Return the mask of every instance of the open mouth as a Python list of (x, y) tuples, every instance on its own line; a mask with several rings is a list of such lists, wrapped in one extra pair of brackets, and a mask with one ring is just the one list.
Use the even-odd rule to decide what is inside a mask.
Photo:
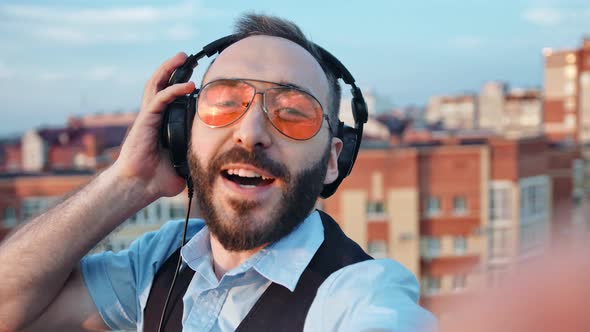
[(269, 185), (274, 182), (275, 178), (264, 176), (254, 171), (241, 168), (233, 168), (231, 169), (222, 170), (221, 174), (224, 178), (237, 184), (243, 188), (255, 188), (261, 186), (265, 186)]

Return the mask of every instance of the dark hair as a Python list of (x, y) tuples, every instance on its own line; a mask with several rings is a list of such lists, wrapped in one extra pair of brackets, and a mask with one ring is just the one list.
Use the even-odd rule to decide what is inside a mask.
[(321, 54), (310, 40), (306, 38), (300, 28), (293, 22), (278, 17), (251, 13), (244, 15), (238, 19), (235, 25), (234, 32), (238, 37), (239, 40), (256, 35), (264, 35), (284, 38), (293, 42), (299, 45), (309, 52), (318, 62), (326, 75), (329, 85), (328, 105), (327, 105), (331, 128), (336, 131), (338, 127), (341, 90), (337, 77), (332, 73), (327, 65), (326, 61), (322, 58)]

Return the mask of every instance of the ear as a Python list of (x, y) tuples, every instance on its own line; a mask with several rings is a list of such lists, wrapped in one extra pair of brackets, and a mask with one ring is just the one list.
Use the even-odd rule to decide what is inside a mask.
[(337, 137), (333, 137), (331, 142), (330, 153), (330, 157), (328, 162), (328, 166), (325, 178), (323, 184), (329, 184), (336, 180), (339, 174), (338, 167), (338, 158), (343, 147), (343, 143), (341, 139)]

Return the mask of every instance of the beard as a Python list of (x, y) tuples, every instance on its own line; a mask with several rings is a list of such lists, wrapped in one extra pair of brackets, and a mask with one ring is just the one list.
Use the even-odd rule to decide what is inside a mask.
[[(330, 156), (330, 143), (321, 159), (310, 167), (297, 174), (291, 174), (285, 165), (269, 158), (262, 150), (256, 149), (248, 151), (240, 147), (235, 147), (221, 154), (212, 160), (207, 170), (194, 152), (189, 151), (188, 156), (189, 167), (197, 200), (201, 213), (210, 232), (221, 244), (227, 251), (242, 251), (249, 250), (278, 241), (290, 233), (303, 222), (313, 207), (322, 190)], [(221, 176), (221, 168), (225, 165), (232, 162), (249, 164), (269, 173), (277, 180), (282, 180), (286, 185), (282, 190), (278, 205), (272, 207), (266, 216), (256, 218), (251, 212), (260, 206), (260, 202), (230, 199), (228, 208), (222, 208), (214, 203), (221, 201), (214, 198), (213, 187), (217, 178)]]

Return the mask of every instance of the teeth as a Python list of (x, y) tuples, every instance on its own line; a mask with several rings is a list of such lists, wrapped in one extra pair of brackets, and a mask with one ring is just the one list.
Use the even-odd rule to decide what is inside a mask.
[(258, 173), (251, 170), (243, 169), (228, 169), (227, 172), (230, 175), (236, 175), (242, 177), (254, 178), (255, 177), (260, 177), (264, 180), (269, 180), (273, 178), (266, 177), (259, 174)]

